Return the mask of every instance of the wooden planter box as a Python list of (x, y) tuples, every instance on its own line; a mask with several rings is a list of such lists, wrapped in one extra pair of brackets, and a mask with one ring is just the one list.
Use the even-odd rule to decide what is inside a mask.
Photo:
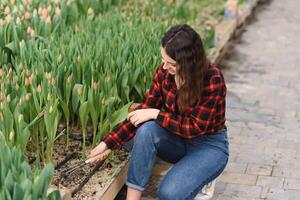
[(99, 191), (98, 192), (96, 195), (96, 199), (103, 200), (113, 200), (121, 189), (126, 181), (127, 177), (128, 164), (128, 160), (127, 160), (124, 166), (121, 167), (120, 170), (115, 177), (115, 178), (110, 181), (105, 188)]

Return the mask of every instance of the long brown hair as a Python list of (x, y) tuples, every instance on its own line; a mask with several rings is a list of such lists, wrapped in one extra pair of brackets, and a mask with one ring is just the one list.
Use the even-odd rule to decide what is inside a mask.
[(176, 69), (176, 73), (181, 81), (183, 83), (178, 90), (177, 104), (180, 112), (182, 113), (190, 106), (197, 102), (201, 96), (203, 89), (203, 83), (205, 72), (207, 71), (209, 64), (202, 41), (199, 34), (192, 28), (186, 24), (182, 24), (180, 25), (176, 25), (170, 28), (164, 35), (161, 41), (161, 45), (165, 50), (168, 56), (177, 62)]

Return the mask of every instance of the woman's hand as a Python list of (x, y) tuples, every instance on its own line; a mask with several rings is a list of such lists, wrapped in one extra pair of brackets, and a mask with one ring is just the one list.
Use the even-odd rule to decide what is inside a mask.
[(155, 109), (140, 109), (129, 113), (127, 117), (127, 120), (131, 120), (129, 121), (136, 127), (141, 123), (154, 119), (156, 119), (160, 111), (161, 110)]
[(106, 143), (102, 141), (103, 142), (100, 142), (98, 146), (97, 146), (93, 149), (88, 157), (88, 162), (91, 163), (95, 163), (102, 160), (106, 159), (109, 154), (111, 151), (112, 150), (108, 149)]

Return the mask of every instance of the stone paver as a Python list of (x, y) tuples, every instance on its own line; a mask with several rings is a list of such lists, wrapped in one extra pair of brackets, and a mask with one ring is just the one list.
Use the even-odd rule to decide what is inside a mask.
[(286, 189), (299, 190), (300, 192), (300, 179), (286, 178), (284, 182), (284, 187), (282, 188)]
[(247, 174), (262, 175), (270, 176), (272, 172), (273, 167), (270, 165), (261, 165), (253, 164), (249, 164), (246, 171)]
[(283, 188), (284, 178), (280, 177), (264, 176), (258, 176), (257, 182), (256, 185), (265, 187), (274, 188)]
[(219, 195), (217, 199), (220, 200), (226, 199), (230, 199), (230, 197), (233, 199), (255, 199), (259, 199), (262, 189), (260, 186), (252, 186), (236, 184), (227, 184), (227, 185), (224, 192), (225, 195)]
[(220, 181), (228, 183), (242, 184), (245, 185), (255, 185), (257, 181), (257, 177), (256, 175), (252, 175), (246, 174), (236, 173), (224, 171), (220, 178)]

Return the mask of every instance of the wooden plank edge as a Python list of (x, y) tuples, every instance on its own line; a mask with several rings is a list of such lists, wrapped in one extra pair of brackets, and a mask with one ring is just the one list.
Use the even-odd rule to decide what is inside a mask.
[(128, 159), (124, 165), (120, 167), (120, 170), (115, 177), (111, 179), (111, 182), (107, 184), (107, 187), (103, 189), (96, 194), (96, 199), (103, 200), (111, 200), (115, 198), (125, 183), (127, 178), (128, 164)]

